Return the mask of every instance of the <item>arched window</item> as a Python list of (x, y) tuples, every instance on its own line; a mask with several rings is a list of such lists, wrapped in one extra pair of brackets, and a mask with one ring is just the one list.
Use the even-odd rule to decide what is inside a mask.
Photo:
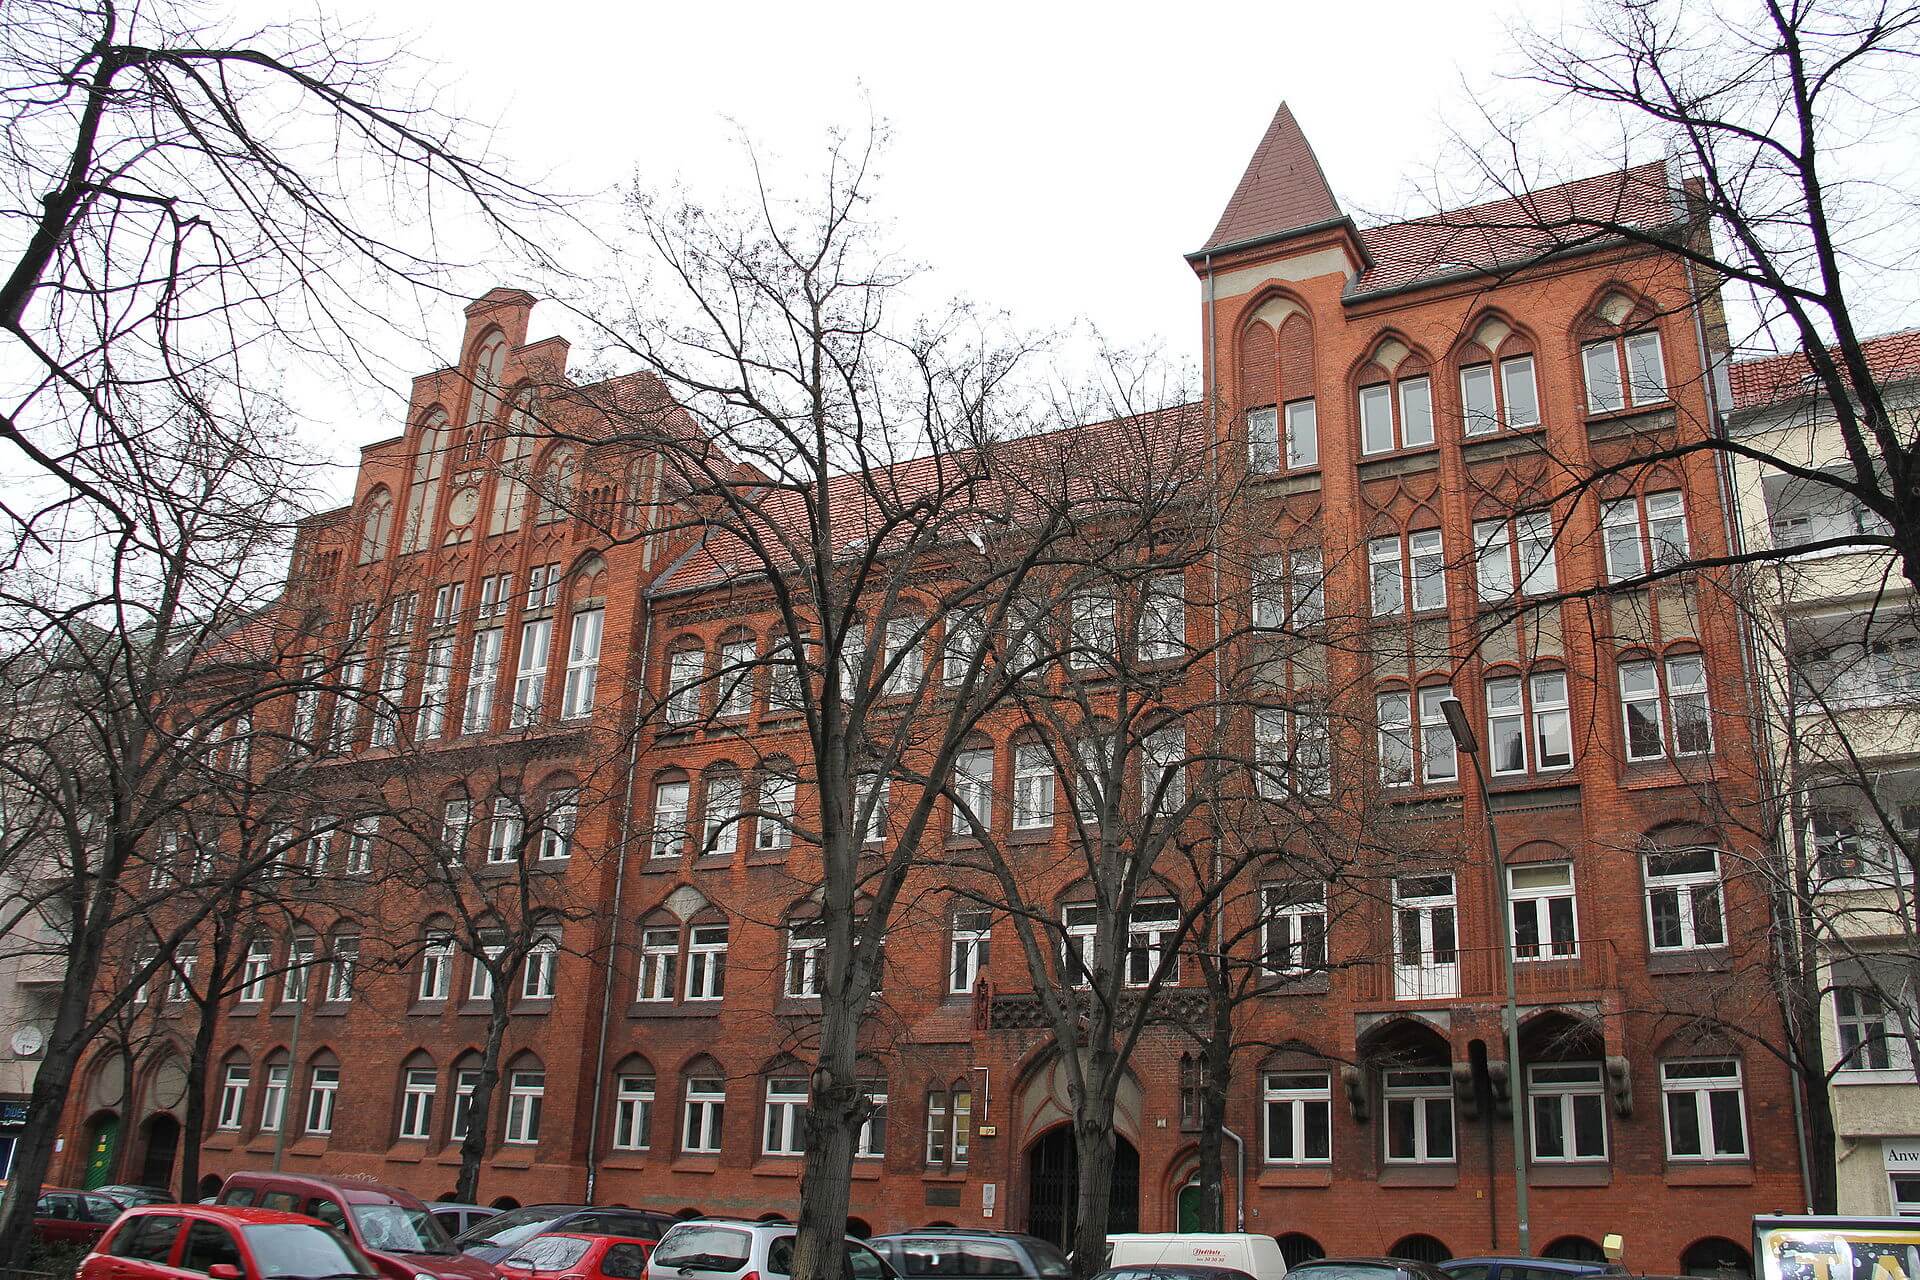
[(714, 1059), (704, 1055), (689, 1062), (682, 1072), (683, 1104), (680, 1131), (680, 1150), (688, 1154), (718, 1154), (722, 1149), (726, 1095), (726, 1073)]
[(1733, 1241), (1720, 1237), (1705, 1237), (1690, 1244), (1681, 1254), (1680, 1262), (1683, 1273), (1690, 1276), (1713, 1277), (1723, 1280), (1749, 1277), (1752, 1273), (1752, 1259), (1745, 1247)]
[(422, 1050), (410, 1055), (403, 1061), (399, 1079), (401, 1089), (397, 1130), (397, 1138), (410, 1141), (426, 1141), (432, 1139), (435, 1116), (435, 1103), (439, 1088), (438, 1072), (432, 1056)]
[(393, 519), (393, 500), (389, 491), (382, 487), (375, 490), (368, 500), (363, 518), (359, 558), (360, 565), (375, 563), (384, 559), (389, 552)]
[(1448, 560), (1443, 533), (1437, 523), (1425, 525), (1435, 518), (1430, 511), (1423, 509), (1412, 514), (1417, 526), (1404, 530), (1376, 525), (1376, 532), (1369, 537), (1367, 548), (1370, 607), (1374, 617), (1404, 616), (1409, 610), (1416, 614), (1443, 610), (1447, 602), (1446, 571)]
[(523, 1052), (512, 1060), (505, 1074), (507, 1090), (506, 1113), (503, 1140), (507, 1145), (536, 1146), (540, 1140), (546, 1081), (544, 1066), (538, 1056), (530, 1052)]
[(489, 535), (517, 530), (523, 521), (528, 488), (528, 468), (537, 422), (537, 408), (532, 390), (526, 389), (516, 396), (509, 416), (494, 488), (494, 496), (489, 522)]
[(1362, 454), (1371, 456), (1430, 446), (1434, 443), (1434, 407), (1431, 377), (1425, 360), (1397, 338), (1390, 337), (1380, 343), (1369, 362), (1358, 371), (1356, 395)]
[(244, 1129), (248, 1098), (252, 1085), (252, 1063), (244, 1051), (236, 1048), (223, 1060), (220, 1079), (221, 1091), (217, 1117), (217, 1128), (228, 1131), (238, 1131)]
[(1602, 297), (1584, 322), (1581, 360), (1589, 414), (1602, 414), (1663, 404), (1669, 399), (1667, 374), (1657, 316), (1652, 306), (1617, 289)]
[(572, 449), (560, 449), (550, 456), (540, 476), (539, 485), (540, 503), (538, 521), (543, 524), (556, 522), (567, 518), (573, 512), (579, 467), (577, 454)]
[(729, 764), (713, 766), (702, 781), (699, 856), (731, 858), (738, 850), (744, 806), (744, 782), (738, 769)]
[(653, 1142), (653, 1120), (657, 1083), (654, 1067), (644, 1056), (634, 1054), (615, 1066), (613, 1078), (613, 1123), (612, 1148), (618, 1151), (641, 1151), (649, 1149)]
[(1433, 1236), (1422, 1234), (1410, 1234), (1395, 1242), (1388, 1251), (1389, 1256), (1414, 1261), (1435, 1264), (1450, 1260), (1452, 1255), (1447, 1246)]
[(476, 351), (462, 447), (462, 462), (470, 462), (487, 456), (500, 404), (500, 390), (507, 351), (504, 335), (496, 331), (488, 335)]
[(1326, 1257), (1324, 1247), (1312, 1236), (1298, 1232), (1287, 1232), (1275, 1238), (1287, 1265), (1291, 1268), (1304, 1262)]
[(962, 1078), (947, 1082), (937, 1082), (928, 1092), (925, 1161), (929, 1169), (963, 1170), (968, 1166), (972, 1127), (972, 1096), (970, 1080)]
[(445, 412), (435, 407), (427, 417), (421, 429), (416, 450), (412, 479), (409, 489), (402, 546), (403, 553), (417, 552), (430, 544), (444, 468), (450, 427)]
[(1540, 425), (1541, 417), (1532, 344), (1502, 318), (1489, 315), (1478, 323), (1458, 354), (1463, 436), (1471, 437), (1488, 434), (1504, 429), (1523, 429)]
[(303, 1131), (307, 1134), (324, 1136), (332, 1133), (341, 1078), (339, 1059), (329, 1050), (323, 1049), (310, 1056), (306, 1069)]
[(1597, 1264), (1604, 1264), (1607, 1260), (1604, 1250), (1589, 1238), (1578, 1235), (1568, 1235), (1557, 1238), (1548, 1244), (1542, 1252), (1542, 1257)]

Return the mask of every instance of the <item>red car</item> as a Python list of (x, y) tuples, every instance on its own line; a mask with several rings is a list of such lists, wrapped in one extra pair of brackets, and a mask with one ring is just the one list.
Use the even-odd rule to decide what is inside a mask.
[(556, 1232), (534, 1237), (497, 1265), (509, 1280), (538, 1273), (543, 1277), (552, 1276), (557, 1280), (642, 1280), (650, 1251), (658, 1241), (582, 1233)]
[(153, 1205), (127, 1210), (104, 1239), (83, 1259), (75, 1280), (181, 1280), (182, 1273), (195, 1273), (211, 1280), (371, 1280), (380, 1273), (347, 1238), (311, 1217), (271, 1210), (191, 1205)]
[(339, 1230), (390, 1280), (498, 1280), (493, 1265), (457, 1251), (425, 1205), (406, 1190), (366, 1180), (242, 1170), (228, 1175), (217, 1198), (222, 1206), (251, 1206), (307, 1215)]
[(34, 1235), (42, 1241), (50, 1243), (91, 1243), (99, 1239), (122, 1213), (123, 1206), (111, 1197), (98, 1193), (59, 1188), (45, 1188), (35, 1205)]

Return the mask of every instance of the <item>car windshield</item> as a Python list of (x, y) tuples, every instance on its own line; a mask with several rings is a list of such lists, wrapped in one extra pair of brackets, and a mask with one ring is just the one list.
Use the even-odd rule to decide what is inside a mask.
[(1071, 1275), (1071, 1266), (1062, 1252), (1048, 1241), (1030, 1238), (1023, 1241), (1034, 1263), (1038, 1275), (1053, 1280)]
[(713, 1226), (682, 1226), (672, 1229), (654, 1252), (652, 1262), (662, 1268), (727, 1272), (737, 1271), (748, 1263), (752, 1237), (745, 1231)]
[(470, 1250), (476, 1247), (514, 1247), (550, 1228), (557, 1220), (576, 1210), (569, 1206), (528, 1206), (491, 1217), (469, 1228), (455, 1242), (460, 1248)]
[(504, 1261), (503, 1266), (532, 1270), (563, 1270), (578, 1261), (589, 1249), (591, 1242), (582, 1238), (567, 1236), (542, 1236), (531, 1240)]
[(367, 1247), (384, 1252), (413, 1253), (449, 1253), (453, 1251), (443, 1229), (425, 1210), (408, 1208), (397, 1204), (352, 1204), (349, 1211)]
[(330, 1229), (308, 1223), (270, 1223), (244, 1226), (242, 1230), (261, 1275), (309, 1278), (313, 1280), (323, 1277), (372, 1276), (376, 1274), (374, 1267), (352, 1244)]

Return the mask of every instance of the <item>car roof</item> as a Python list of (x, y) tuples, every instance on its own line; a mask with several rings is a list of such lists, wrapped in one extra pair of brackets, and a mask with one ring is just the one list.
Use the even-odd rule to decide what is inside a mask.
[(126, 1210), (127, 1216), (179, 1216), (224, 1223), (235, 1226), (288, 1224), (325, 1225), (311, 1216), (286, 1211), (236, 1206), (216, 1206), (176, 1204), (139, 1206)]
[(405, 1189), (369, 1180), (356, 1179), (338, 1179), (314, 1175), (277, 1173), (265, 1171), (242, 1171), (229, 1175), (222, 1187), (222, 1193), (229, 1185), (258, 1186), (278, 1183), (298, 1187), (308, 1191), (323, 1191), (333, 1193), (349, 1203), (368, 1203), (391, 1202), (407, 1205), (417, 1199)]
[(658, 1242), (639, 1237), (626, 1236), (616, 1233), (560, 1230), (543, 1233), (533, 1239), (569, 1238), (590, 1241), (608, 1240), (619, 1243), (632, 1243), (650, 1246)]
[(498, 1213), (503, 1211), (487, 1206), (463, 1202), (436, 1201), (427, 1203), (428, 1208), (433, 1211), (452, 1210), (481, 1210), (491, 1213)]
[(1472, 1264), (1496, 1264), (1534, 1267), (1543, 1269), (1579, 1273), (1603, 1271), (1609, 1264), (1602, 1262), (1586, 1262), (1568, 1259), (1529, 1257), (1509, 1255), (1475, 1255), (1432, 1264), (1444, 1270), (1457, 1266)]

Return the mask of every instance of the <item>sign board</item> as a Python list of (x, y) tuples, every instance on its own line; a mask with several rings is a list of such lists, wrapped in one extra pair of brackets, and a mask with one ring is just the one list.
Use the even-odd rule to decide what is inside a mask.
[(1884, 1165), (1889, 1172), (1900, 1171), (1920, 1171), (1920, 1138), (1889, 1139), (1882, 1143)]
[(26, 1100), (0, 1100), (0, 1125), (19, 1126), (26, 1124), (29, 1106)]
[(982, 1217), (990, 1218), (994, 1216), (997, 1194), (997, 1184), (990, 1182), (982, 1184)]
[(977, 1137), (992, 1137), (997, 1136), (997, 1128), (993, 1125), (977, 1125), (974, 1131)]
[(1754, 1218), (1755, 1280), (1913, 1280), (1920, 1275), (1920, 1218), (1907, 1223), (1897, 1219), (1830, 1216), (1763, 1216)]

